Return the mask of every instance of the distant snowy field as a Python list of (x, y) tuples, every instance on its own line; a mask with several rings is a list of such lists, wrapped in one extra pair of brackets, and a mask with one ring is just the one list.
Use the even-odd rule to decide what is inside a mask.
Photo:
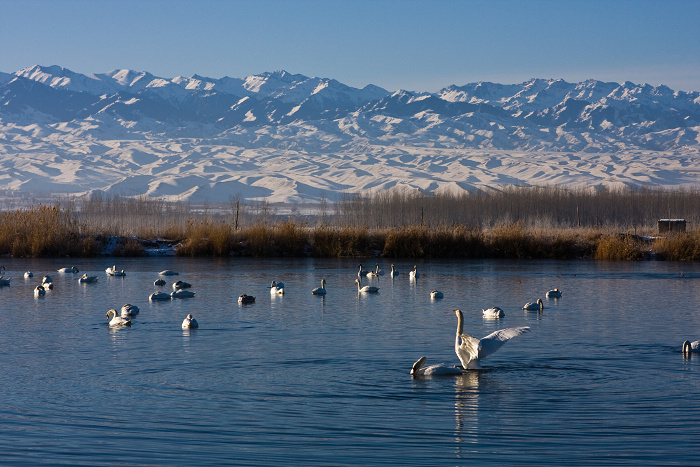
[(360, 91), (333, 81), (281, 73), (239, 79), (209, 80), (203, 77), (164, 79), (125, 71), (96, 76), (79, 75), (58, 67), (35, 67), (12, 74), (0, 73), (0, 190), (26, 199), (82, 195), (97, 191), (120, 196), (145, 196), (172, 201), (227, 203), (233, 199), (301, 204), (336, 200), (344, 194), (368, 194), (388, 189), (417, 190), (434, 193), (519, 186), (610, 187), (629, 186), (700, 187), (700, 98), (697, 93), (676, 93), (667, 88), (595, 82), (573, 84), (543, 79), (517, 85), (478, 84), (447, 88), (438, 94), (391, 92), (369, 86)]

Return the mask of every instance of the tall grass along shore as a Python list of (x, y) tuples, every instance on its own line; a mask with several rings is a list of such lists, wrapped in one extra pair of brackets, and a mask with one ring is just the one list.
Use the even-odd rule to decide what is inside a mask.
[[(144, 255), (148, 246), (158, 240), (170, 242), (180, 256), (315, 256), (319, 257), (380, 256), (395, 258), (472, 258), (641, 260), (647, 258), (681, 261), (700, 261), (700, 229), (696, 228), (700, 214), (700, 192), (696, 190), (631, 189), (607, 190), (509, 187), (500, 191), (433, 195), (392, 191), (382, 191), (365, 195), (348, 195), (333, 204), (323, 199), (312, 214), (302, 214), (294, 207), (289, 214), (281, 215), (267, 202), (245, 204), (235, 197), (227, 205), (195, 206), (141, 197), (136, 199), (96, 194), (59, 203), (0, 212), (0, 255), (16, 257), (46, 257), (135, 256)], [(684, 218), (688, 227), (686, 231), (660, 234), (656, 225), (661, 218)]]

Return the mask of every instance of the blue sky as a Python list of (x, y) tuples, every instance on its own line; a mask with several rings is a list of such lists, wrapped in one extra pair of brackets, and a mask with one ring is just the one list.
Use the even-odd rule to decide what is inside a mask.
[(445, 86), (480, 81), (517, 84), (530, 78), (562, 78), (573, 83), (591, 78), (606, 81), (665, 84), (676, 90), (700, 91), (700, 0), (629, 1), (507, 0), (480, 1), (300, 0), (215, 1), (209, 0), (0, 0), (0, 71), (11, 72), (33, 65), (60, 65), (80, 73), (100, 73), (123, 67), (168, 78), (198, 74), (214, 78), (225, 76), (240, 77), (280, 69), (309, 76), (333, 78), (357, 88), (372, 83), (392, 91), (400, 89), (436, 91)]

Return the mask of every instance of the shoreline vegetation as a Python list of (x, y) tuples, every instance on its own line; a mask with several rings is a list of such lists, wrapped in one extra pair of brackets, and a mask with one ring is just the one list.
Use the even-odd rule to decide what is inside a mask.
[(683, 218), (689, 226), (700, 225), (700, 191), (689, 189), (664, 190), (647, 188), (599, 189), (567, 189), (552, 187), (507, 187), (500, 191), (431, 195), (387, 190), (365, 195), (347, 195), (333, 204), (323, 199), (313, 214), (303, 214), (293, 206), (290, 214), (281, 215), (267, 202), (245, 204), (236, 196), (227, 204), (198, 206), (146, 198), (109, 197), (100, 193), (55, 204), (0, 212), (0, 256), (37, 257), (145, 256), (149, 249), (166, 243), (174, 246), (176, 256), (200, 257), (256, 256), (261, 257), (346, 257), (516, 259), (568, 259), (700, 261), (700, 229), (658, 234), (658, 219)]

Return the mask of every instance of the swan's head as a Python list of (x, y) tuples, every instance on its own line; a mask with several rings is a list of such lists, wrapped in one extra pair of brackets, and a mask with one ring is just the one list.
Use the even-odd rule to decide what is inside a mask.
[(425, 356), (421, 356), (413, 365), (411, 371), (411, 375), (416, 375), (421, 369), (425, 364), (427, 362), (427, 358)]
[(113, 313), (116, 317), (117, 315), (117, 313), (115, 309), (110, 309), (106, 314), (107, 318), (110, 318)]
[(682, 346), (682, 350), (685, 355), (691, 351), (691, 345), (690, 341), (687, 340), (683, 342)]
[(193, 318), (192, 314), (188, 314), (186, 318), (191, 320)]

